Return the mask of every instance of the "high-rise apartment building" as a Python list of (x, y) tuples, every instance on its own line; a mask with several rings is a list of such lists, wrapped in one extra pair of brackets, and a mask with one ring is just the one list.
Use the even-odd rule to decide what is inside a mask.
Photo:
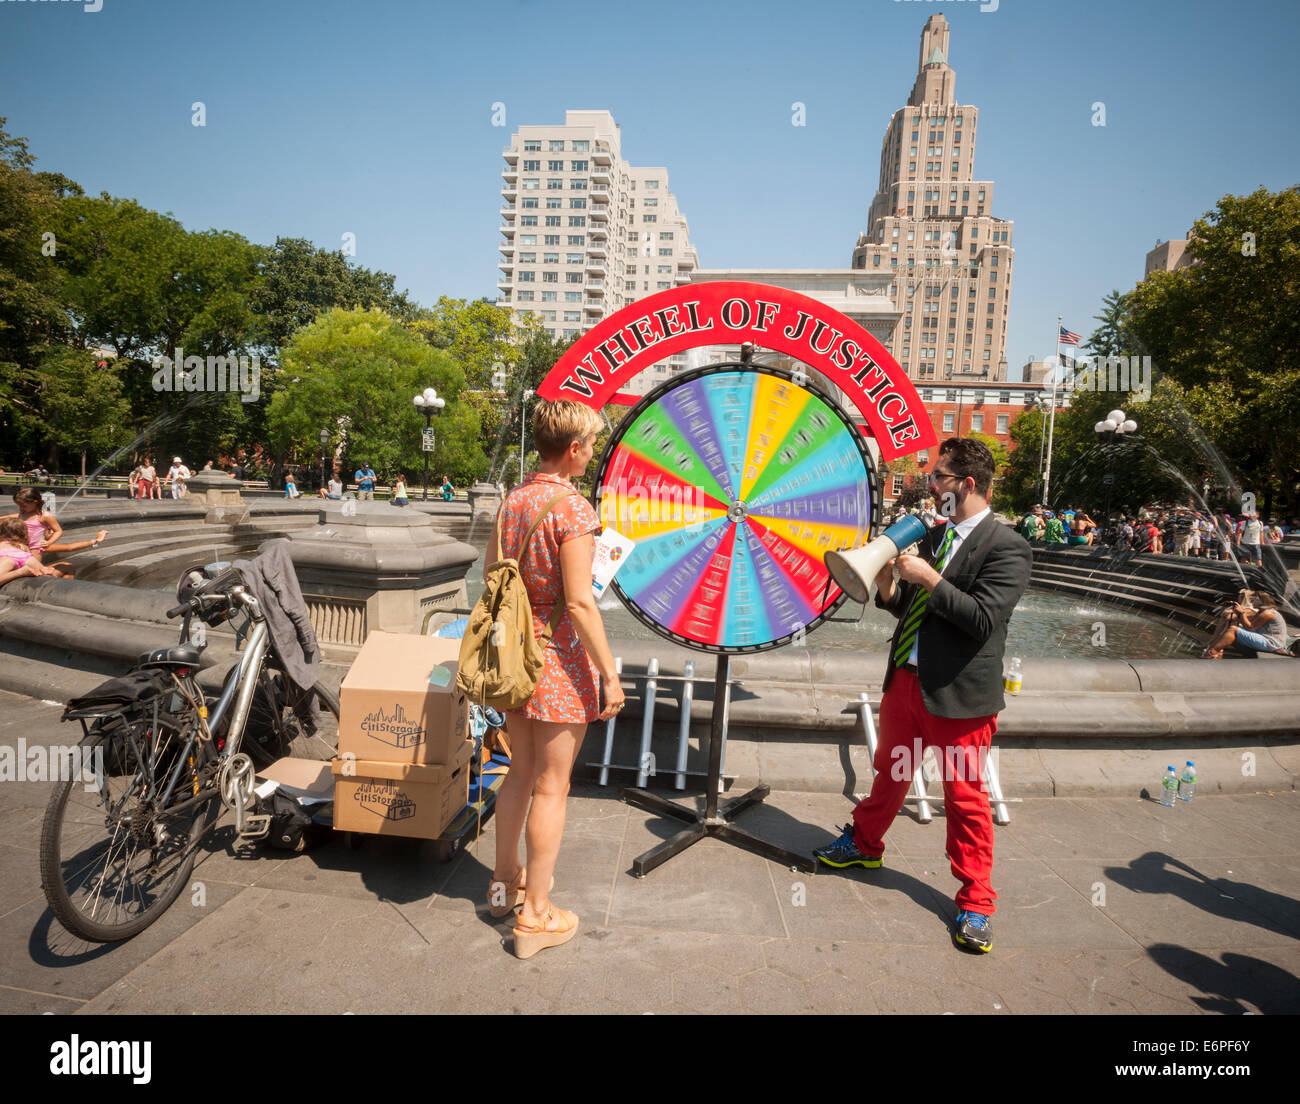
[(892, 296), (901, 313), (888, 346), (914, 381), (1005, 379), (1004, 356), (1013, 265), (1012, 222), (993, 216), (993, 182), (973, 178), (978, 109), (955, 101), (955, 74), (948, 62), (949, 27), (943, 15), (931, 15), (922, 30), (917, 78), (906, 106), (894, 113), (883, 139), (878, 190), (870, 206), (868, 231), (860, 236), (852, 256), (852, 267), (893, 276)]
[[(555, 336), (570, 337), (585, 331), (624, 306), (651, 293), (688, 281), (698, 262), (686, 222), (669, 187), (667, 169), (634, 167), (621, 157), (620, 129), (608, 111), (567, 111), (564, 126), (521, 126), (504, 152), (501, 262), (500, 305), (539, 314), (543, 327)], [(641, 376), (642, 389), (656, 381)]]

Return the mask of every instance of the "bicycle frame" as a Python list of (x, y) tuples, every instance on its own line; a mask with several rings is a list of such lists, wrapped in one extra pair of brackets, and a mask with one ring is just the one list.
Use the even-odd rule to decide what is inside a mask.
[[(235, 597), (247, 607), (253, 626), (232, 678), (228, 679), (220, 697), (207, 719), (209, 731), (216, 730), (234, 701), (234, 711), (224, 747), (219, 754), (221, 759), (229, 759), (238, 753), (260, 671), (270, 643), (269, 630), (255, 598), (236, 587)], [(197, 801), (210, 799), (212, 795), (207, 791), (172, 808), (169, 803), (200, 732), (192, 732), (156, 805), (172, 814), (185, 810)], [(203, 694), (195, 687), (201, 701)]]

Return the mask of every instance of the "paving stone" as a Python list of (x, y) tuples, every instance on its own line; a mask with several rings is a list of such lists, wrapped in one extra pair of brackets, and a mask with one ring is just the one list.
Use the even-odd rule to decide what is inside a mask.
[(240, 891), (235, 887), (216, 885), (207, 887), (202, 907), (194, 905), (192, 896), (186, 891), (162, 917), (134, 939), (118, 944), (92, 944), (66, 932), (49, 911), (43, 895), (0, 918), (0, 985), (89, 1000), (170, 944), (189, 929), (210, 918)]
[[(716, 839), (703, 839), (642, 878), (620, 877), (615, 881), (609, 923), (615, 926), (626, 924), (680, 931), (721, 932), (785, 936), (785, 930), (765, 859)], [(623, 861), (645, 851), (678, 828), (677, 824), (666, 825), (664, 821), (643, 821), (639, 810), (629, 820), (627, 836), (623, 843)]]
[(1172, 939), (1185, 946), (1197, 948), (1220, 947), (1256, 948), (1286, 946), (1295, 942), (1294, 932), (1266, 914), (1222, 891), (1222, 885), (1201, 876), (1201, 871), (1216, 860), (1191, 856), (1177, 860), (1161, 855), (1139, 856), (1126, 865), (1104, 865), (1099, 873), (1095, 862), (1088, 860), (1053, 861), (1051, 867), (1083, 896), (1091, 899), (1094, 883), (1101, 882), (1105, 892), (1105, 905), (1098, 910), (1145, 947)]
[(0, 843), (0, 918), (30, 902), (44, 901), (41, 885), (37, 852)]
[(69, 1015), (78, 1012), (85, 1002), (80, 1000), (0, 986), (0, 1015), (40, 1015), (44, 1014)]
[(1062, 878), (1051, 865), (1037, 860), (1009, 860), (994, 864), (994, 885), (999, 897), (993, 922), (995, 949), (1046, 946), (1086, 946), (1096, 948), (1133, 948), (1135, 940), (1113, 921), (1110, 914), (1092, 904), (1092, 886), (1098, 879), (1079, 888)]

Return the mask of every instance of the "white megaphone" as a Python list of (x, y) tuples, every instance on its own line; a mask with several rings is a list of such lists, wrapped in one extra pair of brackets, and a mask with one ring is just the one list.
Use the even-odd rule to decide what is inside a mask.
[(871, 587), (875, 577), (888, 562), (899, 555), (901, 551), (924, 538), (928, 530), (924, 522), (917, 516), (909, 515), (892, 525), (865, 546), (854, 550), (826, 552), (824, 562), (833, 580), (852, 600), (865, 604), (870, 596)]

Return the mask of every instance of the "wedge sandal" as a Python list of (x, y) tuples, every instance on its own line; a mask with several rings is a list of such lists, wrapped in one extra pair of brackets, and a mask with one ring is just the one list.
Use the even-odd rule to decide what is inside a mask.
[(578, 931), (579, 917), (571, 912), (550, 906), (543, 922), (534, 926), (517, 923), (514, 928), (514, 951), (517, 958), (526, 959), (545, 949), (562, 945), (571, 940)]

